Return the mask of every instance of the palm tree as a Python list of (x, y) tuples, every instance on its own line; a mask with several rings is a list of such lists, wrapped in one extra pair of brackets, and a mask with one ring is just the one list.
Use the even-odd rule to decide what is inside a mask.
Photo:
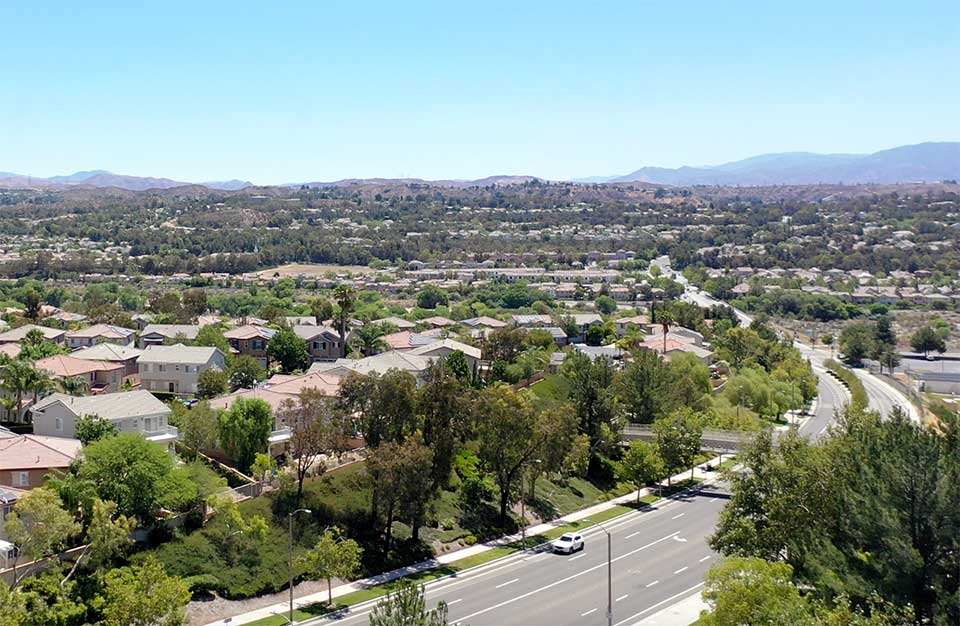
[(356, 330), (352, 335), (352, 341), (357, 349), (365, 356), (371, 356), (385, 350), (389, 347), (384, 338), (387, 330), (383, 324), (368, 324)]
[(334, 297), (338, 306), (336, 317), (340, 341), (341, 357), (346, 357), (346, 334), (350, 319), (355, 307), (356, 301), (356, 295), (353, 287), (345, 283), (341, 283), (334, 289)]
[(23, 395), (31, 390), (35, 370), (30, 363), (22, 360), (5, 358), (0, 369), (2, 375), (2, 388), (15, 396), (16, 401), (15, 408), (17, 422), (22, 420), (22, 403)]
[(31, 367), (30, 385), (29, 389), (32, 393), (32, 401), (35, 405), (40, 397), (48, 395), (56, 389), (57, 384), (47, 371)]
[(88, 390), (89, 386), (88, 381), (81, 377), (77, 376), (62, 378), (59, 382), (61, 390), (65, 393), (72, 396), (81, 396)]
[(670, 325), (675, 322), (674, 316), (670, 310), (663, 307), (657, 312), (657, 322), (661, 325), (663, 333), (663, 356), (666, 357), (667, 349), (667, 333), (668, 335)]

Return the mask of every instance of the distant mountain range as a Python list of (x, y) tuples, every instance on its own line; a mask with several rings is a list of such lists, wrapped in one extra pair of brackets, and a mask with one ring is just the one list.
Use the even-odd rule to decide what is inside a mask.
[(639, 181), (677, 186), (708, 185), (728, 185), (755, 186), (789, 184), (796, 185), (827, 183), (864, 184), (889, 184), (919, 182), (931, 182), (960, 179), (960, 142), (932, 142), (898, 147), (869, 154), (820, 154), (805, 152), (766, 154), (715, 166), (669, 168), (645, 167), (624, 176), (595, 177), (580, 179), (574, 182), (630, 182)]
[[(150, 189), (169, 189), (177, 187), (194, 185), (194, 183), (178, 181), (166, 178), (145, 177), (115, 174), (105, 170), (79, 171), (73, 174), (47, 177), (34, 177), (6, 172), (0, 172), (0, 187), (29, 187), (64, 188), (75, 186), (102, 188), (114, 187), (131, 191), (142, 191)], [(204, 182), (198, 184), (211, 189), (226, 190), (236, 190), (253, 186), (251, 182), (237, 180)]]
[[(677, 186), (709, 185), (744, 186), (830, 184), (889, 184), (919, 182), (934, 182), (960, 179), (960, 142), (932, 142), (894, 148), (870, 154), (823, 154), (796, 152), (759, 155), (738, 161), (712, 166), (670, 168), (644, 167), (624, 176), (597, 176), (572, 180), (583, 183), (609, 183), (640, 182)], [(34, 177), (0, 171), (0, 187), (24, 187), (67, 188), (76, 186), (98, 188), (114, 187), (131, 191), (172, 188), (197, 185), (217, 190), (234, 191), (255, 186), (248, 181), (234, 180), (191, 183), (162, 178), (120, 175), (102, 169), (46, 178)], [(346, 179), (329, 182), (289, 183), (280, 187), (325, 187), (359, 185), (429, 185), (459, 187), (521, 184), (540, 179), (532, 176), (500, 175), (473, 180), (428, 180), (416, 178), (382, 178)]]

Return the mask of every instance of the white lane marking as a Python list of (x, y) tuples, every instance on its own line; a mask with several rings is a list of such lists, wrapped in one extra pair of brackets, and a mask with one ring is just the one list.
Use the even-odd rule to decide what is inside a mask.
[(658, 584), (660, 580), (656, 580), (646, 585), (646, 588), (649, 588), (654, 586)]
[(676, 571), (675, 570), (674, 575), (675, 575), (679, 574), (687, 570), (689, 568), (686, 566)]
[(699, 558), (699, 562), (703, 562), (710, 559), (712, 555), (708, 555), (704, 557), (700, 559)]
[(626, 536), (625, 539), (629, 539), (639, 534), (640, 534), (641, 531), (637, 531)]
[(676, 536), (675, 535), (674, 540), (680, 543), (686, 543), (688, 539)]
[(587, 611), (581, 614), (581, 617), (584, 617), (589, 615), (597, 611), (598, 610), (597, 608), (593, 608), (593, 609)]
[(582, 558), (587, 555), (585, 554), (582, 554), (575, 556), (568, 559), (568, 561), (574, 561), (578, 559)]
[[(689, 596), (698, 589), (704, 586), (703, 581), (692, 587), (673, 595), (651, 606), (646, 608), (631, 616), (614, 624), (614, 626), (623, 626), (628, 623), (637, 618), (679, 598)], [(635, 622), (634, 625), (639, 624), (639, 622)]]
[(684, 513), (679, 513), (679, 514), (672, 517), (671, 519), (675, 520), (680, 518), (684, 516), (686, 514)]
[(716, 497), (711, 499), (707, 502), (711, 503), (715, 502), (720, 498), (716, 498)]
[(449, 606), (463, 601), (463, 599), (461, 598), (457, 598), (459, 599), (456, 599), (446, 603)]
[(622, 600), (627, 598), (629, 595), (630, 594), (625, 594), (615, 599), (615, 602), (618, 602)]
[[(602, 563), (586, 569), (515, 597), (490, 606), (465, 616), (461, 617), (458, 621), (465, 622), (470, 619), (477, 616), (513, 603), (531, 596), (537, 593), (547, 590), (594, 571), (608, 566), (608, 563)], [(650, 547), (671, 539), (678, 534), (675, 532), (617, 557), (609, 561), (612, 563), (631, 556)]]
[(517, 578), (510, 580), (495, 586), (496, 589), (498, 589), (514, 583), (520, 581), (518, 580), (520, 579)]

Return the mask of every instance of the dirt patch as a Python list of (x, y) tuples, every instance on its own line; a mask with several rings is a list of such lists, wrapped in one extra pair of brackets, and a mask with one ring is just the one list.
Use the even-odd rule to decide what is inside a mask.
[[(288, 602), (289, 598), (288, 590), (276, 593), (243, 600), (229, 600), (217, 597), (209, 600), (195, 600), (190, 602), (187, 608), (188, 623), (192, 626), (203, 626), (219, 620), (276, 604)], [(294, 597), (298, 598), (318, 592), (326, 592), (327, 588), (325, 581), (304, 581), (294, 586)], [(332, 586), (336, 587), (343, 582), (332, 580)]]

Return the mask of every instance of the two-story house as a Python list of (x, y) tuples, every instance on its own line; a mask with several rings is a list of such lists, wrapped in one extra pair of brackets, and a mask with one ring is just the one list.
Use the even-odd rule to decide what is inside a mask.
[(129, 381), (136, 386), (139, 385), (139, 367), (137, 361), (143, 350), (130, 346), (121, 346), (110, 343), (102, 343), (95, 346), (78, 350), (71, 354), (72, 358), (123, 365), (122, 377), (124, 381)]
[(164, 445), (170, 450), (179, 436), (177, 428), (169, 424), (170, 408), (148, 391), (137, 390), (126, 392), (91, 396), (75, 397), (60, 393), (55, 393), (41, 400), (31, 409), (35, 433), (52, 437), (75, 438), (77, 420), (83, 415), (94, 415), (111, 422), (122, 432), (140, 433), (147, 439)]
[(305, 325), (292, 327), (295, 334), (307, 342), (312, 361), (331, 361), (341, 357), (341, 350), (339, 333), (335, 329), (324, 326), (316, 326)]
[(212, 347), (188, 346), (181, 344), (169, 345), (152, 345), (146, 348), (138, 360), (140, 378), (143, 389), (150, 391), (166, 392), (181, 395), (191, 395), (196, 393), (200, 374), (208, 369), (226, 370), (225, 355), (219, 349)]
[(51, 377), (60, 380), (71, 378), (81, 378), (85, 383), (89, 392), (93, 394), (109, 393), (119, 391), (122, 384), (124, 368), (122, 364), (81, 359), (70, 355), (55, 355), (35, 361), (34, 365), (37, 369), (48, 372)]
[(187, 324), (149, 324), (141, 331), (140, 344), (140, 348), (144, 349), (153, 345), (162, 345), (167, 342), (180, 339), (193, 341), (196, 337), (201, 327), (199, 325)]
[(93, 346), (102, 343), (110, 343), (122, 346), (133, 346), (137, 334), (134, 330), (107, 324), (96, 324), (91, 326), (67, 332), (65, 336), (67, 346), (74, 350)]
[(268, 367), (267, 346), (270, 339), (276, 334), (277, 330), (257, 325), (244, 325), (224, 331), (223, 335), (230, 343), (231, 347), (236, 353), (253, 357), (264, 367)]

